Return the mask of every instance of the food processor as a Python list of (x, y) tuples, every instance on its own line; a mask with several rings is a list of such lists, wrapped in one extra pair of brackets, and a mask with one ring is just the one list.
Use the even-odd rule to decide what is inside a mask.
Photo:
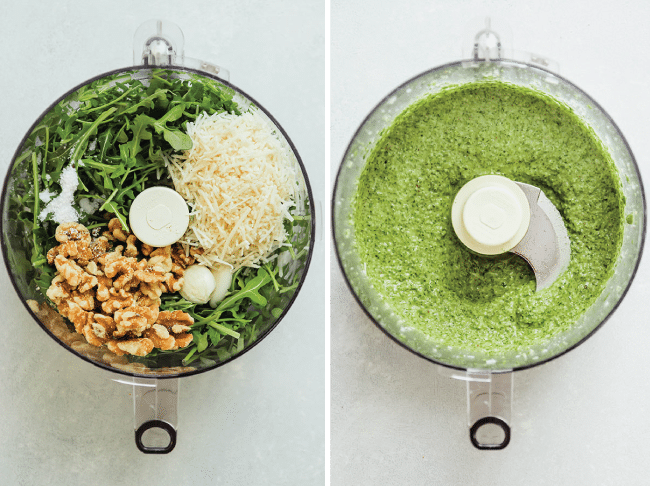
[[(626, 294), (638, 267), (645, 239), (646, 215), (644, 191), (635, 159), (622, 133), (608, 114), (585, 92), (549, 68), (556, 65), (542, 57), (521, 53), (506, 59), (501, 38), (488, 18), (471, 38), (468, 58), (433, 68), (407, 81), (383, 98), (360, 125), (348, 146), (337, 174), (332, 201), (332, 226), (337, 257), (344, 277), (357, 302), (378, 328), (394, 341), (411, 352), (437, 365), (441, 374), (464, 381), (467, 389), (467, 416), (470, 439), (475, 448), (489, 450), (503, 449), (510, 443), (514, 372), (546, 363), (573, 349), (588, 338), (607, 321)], [(495, 80), (539, 92), (570, 108), (602, 143), (610, 155), (617, 170), (625, 200), (622, 246), (614, 271), (601, 294), (572, 327), (546, 341), (521, 349), (496, 353), (481, 353), (442, 345), (401, 320), (373, 287), (367, 275), (355, 244), (355, 228), (353, 222), (353, 204), (359, 180), (374, 146), (399, 115), (419, 100), (448, 88), (486, 80)], [(561, 229), (553, 219), (553, 208), (547, 206), (545, 213), (549, 215), (549, 224), (555, 228), (553, 239), (558, 261), (571, 256)], [(553, 280), (566, 262), (559, 262), (559, 267), (542, 276), (535, 270), (538, 291), (548, 284), (540, 285), (540, 280), (547, 279)]]
[[(303, 285), (312, 255), (314, 239), (314, 201), (305, 168), (295, 147), (279, 123), (253, 98), (229, 82), (229, 72), (222, 67), (184, 56), (183, 33), (177, 25), (163, 20), (151, 20), (141, 25), (135, 33), (133, 47), (133, 66), (101, 74), (73, 88), (54, 102), (34, 123), (18, 146), (5, 178), (1, 200), (2, 214), (2, 250), (7, 270), (14, 288), (28, 311), (43, 330), (65, 349), (81, 359), (113, 373), (114, 380), (133, 386), (135, 439), (137, 447), (144, 453), (169, 453), (177, 442), (177, 414), (179, 379), (214, 369), (230, 362), (248, 351), (268, 335), (287, 313)], [(56, 131), (60, 120), (56, 114), (57, 107), (73, 107), (79, 93), (93, 94), (92, 90), (119, 89), (119, 81), (140, 80), (145, 84), (161, 71), (171, 79), (177, 78), (221, 87), (231, 92), (241, 111), (254, 106), (273, 129), (278, 139), (289, 148), (295, 168), (297, 188), (293, 213), (295, 220), (291, 237), (292, 251), (280, 251), (278, 258), (279, 277), (296, 283), (289, 288), (271, 290), (267, 299), (269, 312), (264, 312), (255, 337), (232, 351), (213, 359), (201, 359), (186, 363), (178, 359), (171, 360), (160, 354), (160, 358), (144, 362), (113, 354), (104, 347), (92, 346), (46, 302), (35, 281), (42, 271), (31, 264), (33, 242), (31, 231), (26, 227), (24, 197), (33, 188), (32, 158), (35, 148), (42, 144), (44, 130)]]

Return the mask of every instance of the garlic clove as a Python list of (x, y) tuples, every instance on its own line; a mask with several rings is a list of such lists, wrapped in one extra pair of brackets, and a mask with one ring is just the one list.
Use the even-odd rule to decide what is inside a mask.
[(185, 269), (183, 276), (184, 283), (180, 291), (181, 296), (188, 301), (199, 304), (204, 304), (208, 302), (212, 293), (215, 289), (216, 283), (212, 273), (208, 267), (200, 265), (191, 265)]
[(218, 267), (211, 270), (216, 285), (210, 297), (210, 307), (216, 308), (219, 302), (221, 302), (227, 294), (232, 281), (232, 269), (226, 265), (219, 265)]

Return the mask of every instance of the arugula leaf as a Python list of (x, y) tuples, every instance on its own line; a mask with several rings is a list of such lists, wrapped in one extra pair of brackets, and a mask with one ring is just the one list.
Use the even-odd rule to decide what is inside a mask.
[(71, 161), (77, 161), (85, 151), (88, 144), (89, 137), (95, 132), (100, 124), (113, 113), (115, 112), (116, 108), (110, 108), (109, 110), (105, 111), (92, 123), (88, 127), (79, 138), (74, 145), (74, 150), (71, 155), (70, 158)]
[(209, 325), (213, 328), (223, 333), (224, 334), (229, 335), (233, 337), (238, 339), (240, 337), (240, 333), (237, 332), (225, 326), (215, 322), (210, 322)]
[(196, 349), (198, 353), (200, 353), (206, 349), (208, 345), (208, 338), (207, 333), (193, 333), (194, 335), (194, 343), (195, 341), (197, 347)]
[(133, 139), (125, 144), (128, 148), (131, 157), (135, 157), (141, 150), (140, 144), (141, 140), (151, 140), (152, 134), (147, 131), (147, 126), (152, 124), (155, 120), (147, 115), (140, 114), (135, 117), (134, 124), (131, 130), (133, 134)]
[(105, 203), (103, 207), (108, 211), (113, 214), (117, 217), (121, 224), (124, 231), (129, 231), (125, 216), (121, 213), (117, 206), (114, 202)]
[(171, 130), (165, 129), (163, 135), (165, 140), (176, 150), (188, 150), (192, 148), (193, 144), (191, 138), (187, 134), (182, 132), (178, 130)]
[(192, 148), (192, 142), (190, 136), (179, 130), (169, 129), (167, 126), (167, 122), (172, 122), (178, 120), (183, 114), (185, 110), (185, 104), (180, 104), (175, 106), (159, 119), (157, 120), (153, 120), (149, 119), (158, 134), (162, 133), (165, 140), (171, 145), (174, 150), (188, 150)]
[(163, 116), (154, 123), (160, 126), (166, 128), (166, 123), (178, 120), (183, 114), (185, 110), (185, 104), (178, 104), (171, 109)]
[(217, 345), (220, 341), (221, 340), (221, 336), (217, 330), (213, 327), (208, 327), (207, 332), (207, 334), (209, 338), (213, 345), (213, 346)]
[(217, 307), (217, 311), (222, 311), (231, 308), (238, 302), (243, 299), (248, 298), (257, 305), (261, 306), (265, 306), (268, 300), (258, 292), (263, 286), (271, 281), (271, 276), (263, 268), (259, 268), (256, 277), (246, 283), (246, 284), (242, 290), (224, 299)]

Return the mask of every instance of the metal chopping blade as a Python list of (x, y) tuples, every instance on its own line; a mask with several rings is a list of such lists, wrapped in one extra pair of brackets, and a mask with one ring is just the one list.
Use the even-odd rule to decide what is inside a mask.
[(536, 291), (541, 290), (551, 285), (568, 266), (571, 254), (569, 237), (560, 213), (550, 200), (546, 197), (541, 189), (525, 183), (516, 182), (524, 192), (528, 200), (531, 213), (529, 228), (524, 237), (510, 252), (519, 255), (527, 261), (533, 270), (536, 278)]

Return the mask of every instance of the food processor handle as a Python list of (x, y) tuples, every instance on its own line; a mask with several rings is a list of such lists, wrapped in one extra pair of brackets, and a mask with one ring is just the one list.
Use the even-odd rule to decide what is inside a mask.
[(141, 24), (134, 34), (133, 51), (133, 59), (134, 65), (156, 66), (181, 66), (202, 71), (211, 75), (216, 76), (225, 81), (229, 81), (230, 75), (228, 70), (215, 64), (184, 56), (184, 35), (179, 26), (172, 22), (156, 19), (152, 19)]
[(178, 415), (177, 415), (179, 378), (160, 380), (156, 379), (134, 378), (133, 386), (135, 442), (139, 450), (148, 454), (165, 454), (170, 452), (174, 449), (176, 442)]
[(501, 373), (467, 371), (467, 390), (468, 422), (471, 442), (479, 450), (497, 450), (505, 448), (510, 442), (511, 432), (509, 424), (511, 418), (512, 406), (513, 373), (509, 372)]
[(477, 449), (486, 450), (496, 450), (505, 448), (510, 442), (511, 434), (510, 425), (512, 408), (513, 373), (509, 371), (494, 372), (483, 370), (474, 370), (460, 371), (438, 366), (438, 371), (441, 375), (466, 382), (467, 388), (467, 413), (470, 441)]
[(557, 62), (549, 58), (530, 52), (512, 49), (512, 29), (509, 24), (501, 19), (496, 19), (489, 17), (478, 17), (471, 19), (466, 26), (466, 34), (462, 50), (464, 58), (474, 61), (492, 61), (515, 60), (540, 67), (556, 74), (560, 72), (560, 67)]

